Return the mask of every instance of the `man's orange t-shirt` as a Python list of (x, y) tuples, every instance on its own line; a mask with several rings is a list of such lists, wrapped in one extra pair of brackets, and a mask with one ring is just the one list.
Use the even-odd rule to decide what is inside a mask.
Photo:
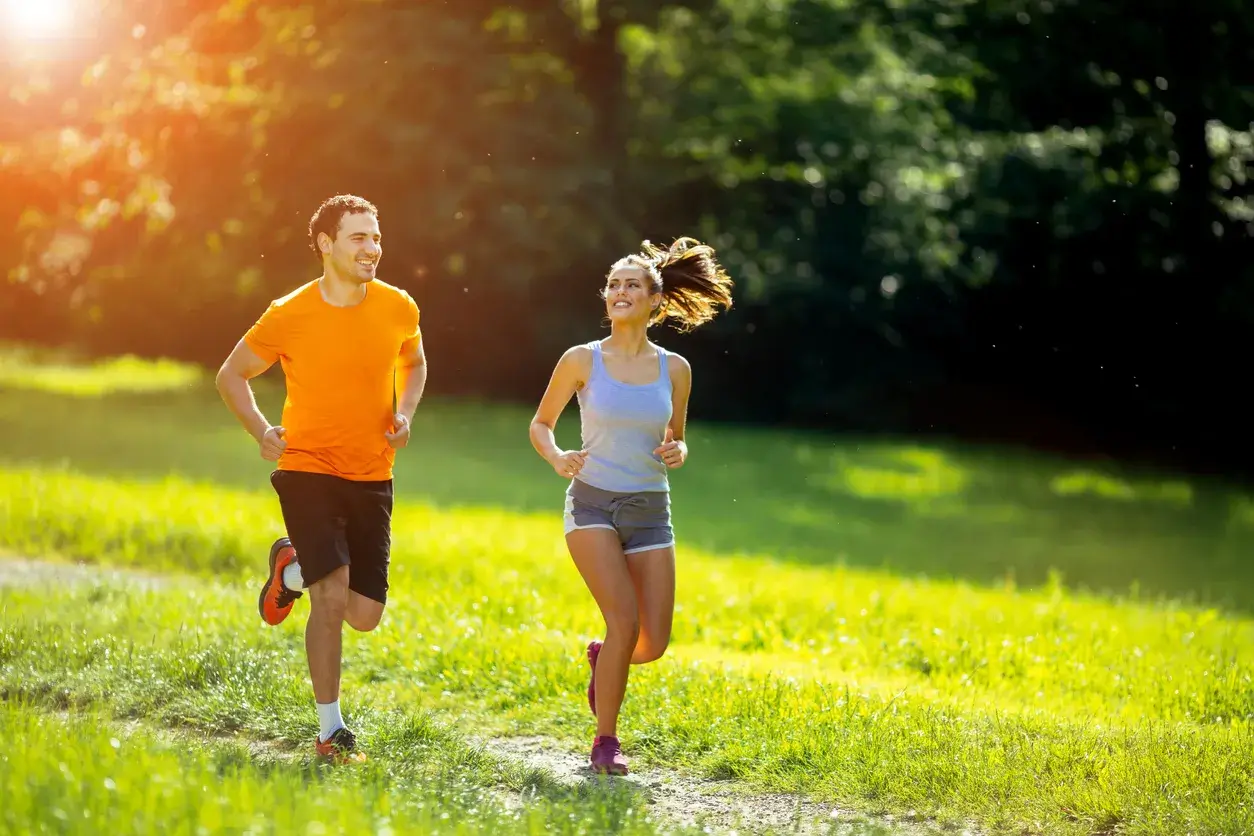
[(391, 479), (395, 452), (384, 435), (392, 429), (397, 382), (395, 372), (399, 356), (415, 350), (421, 338), (418, 307), (408, 292), (377, 280), (370, 282), (363, 302), (342, 308), (324, 301), (317, 279), (274, 301), (243, 337), (248, 347), (269, 364), (279, 360), (286, 378), (286, 396), (281, 420), (287, 445), (277, 464), (278, 469), (324, 473), (356, 481)]

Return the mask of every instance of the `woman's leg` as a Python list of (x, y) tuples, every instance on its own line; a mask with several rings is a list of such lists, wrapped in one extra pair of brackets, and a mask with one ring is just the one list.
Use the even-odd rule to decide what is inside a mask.
[(666, 546), (661, 548), (633, 551), (625, 555), (628, 570), (635, 590), (638, 610), (639, 636), (631, 660), (632, 664), (645, 664), (661, 658), (668, 646), (671, 634), (675, 596), (675, 546)]
[(621, 544), (615, 531), (605, 528), (588, 528), (571, 531), (567, 535), (568, 547), (573, 560), (600, 610), (606, 625), (605, 638), (597, 657), (595, 674), (596, 688), (595, 698), (598, 736), (616, 737), (617, 718), (625, 692), (629, 666), (640, 634), (640, 624), (635, 588)]

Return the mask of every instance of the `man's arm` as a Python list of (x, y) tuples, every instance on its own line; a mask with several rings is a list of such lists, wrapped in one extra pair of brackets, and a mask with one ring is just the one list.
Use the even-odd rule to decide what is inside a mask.
[(423, 341), (419, 338), (411, 348), (401, 353), (397, 366), (397, 387), (399, 391), (397, 406), (397, 412), (405, 417), (406, 422), (412, 423), (413, 416), (422, 398), (427, 378), (427, 366)]
[(216, 378), (217, 389), (227, 405), (242, 425), (259, 444), (271, 426), (258, 407), (249, 381), (267, 370), (273, 364), (260, 357), (241, 339), (219, 369)]

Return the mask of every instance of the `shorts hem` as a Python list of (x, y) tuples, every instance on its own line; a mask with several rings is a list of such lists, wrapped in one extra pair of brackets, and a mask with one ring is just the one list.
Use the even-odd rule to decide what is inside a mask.
[(312, 558), (305, 560), (301, 560), (301, 553), (299, 549), (295, 549), (297, 558), (296, 562), (301, 566), (303, 589), (307, 590), (341, 568), (349, 565), (351, 571), (351, 562), (341, 559), (337, 561), (319, 560)]
[(580, 525), (567, 525), (564, 532), (568, 534), (577, 530), (600, 529), (615, 531), (618, 530), (614, 526), (609, 524), (593, 523), (594, 524)]
[[(353, 589), (350, 583), (350, 591), (354, 592), (385, 607), (387, 606), (388, 598), (387, 592), (375, 594), (357, 589)], [(350, 580), (351, 582), (351, 567), (350, 569)]]
[(624, 555), (653, 550), (659, 550), (676, 546), (676, 541), (672, 540), (661, 544), (640, 546), (622, 550)]

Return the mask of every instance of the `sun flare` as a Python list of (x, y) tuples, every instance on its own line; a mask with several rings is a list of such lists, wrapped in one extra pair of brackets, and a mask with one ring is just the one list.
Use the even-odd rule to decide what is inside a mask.
[(71, 0), (0, 0), (5, 27), (10, 33), (23, 38), (34, 39), (53, 37), (63, 33), (69, 28), (72, 18)]

